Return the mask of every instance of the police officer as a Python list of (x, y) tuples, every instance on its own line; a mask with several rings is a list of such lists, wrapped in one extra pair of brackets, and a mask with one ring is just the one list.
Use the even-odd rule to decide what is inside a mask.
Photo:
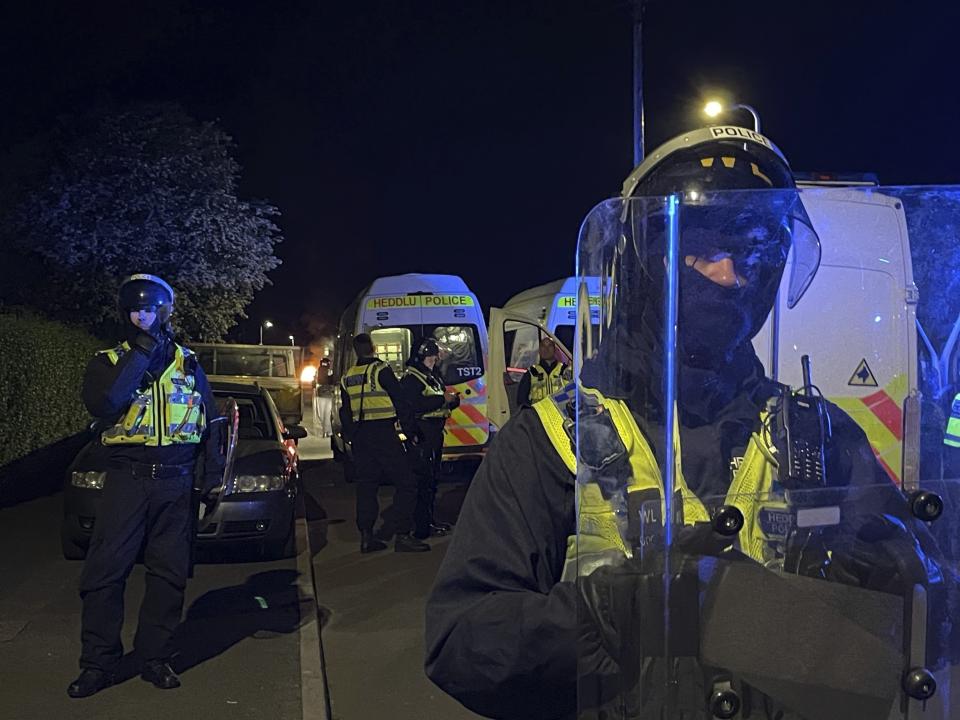
[(364, 333), (354, 337), (353, 344), (358, 360), (356, 364), (347, 370), (341, 381), (341, 398), (340, 419), (344, 434), (351, 444), (356, 473), (357, 525), (361, 535), (361, 554), (386, 549), (386, 544), (374, 536), (374, 526), (379, 513), (378, 488), (381, 477), (386, 477), (394, 486), (395, 535), (395, 552), (428, 552), (431, 547), (412, 536), (416, 495), (416, 480), (411, 471), (399, 433), (412, 438), (415, 429), (402, 395), (399, 381), (388, 364), (376, 357), (371, 337)]
[(518, 389), (518, 402), (521, 407), (531, 405), (542, 399), (560, 392), (571, 379), (569, 366), (556, 360), (556, 345), (550, 337), (543, 337), (539, 344), (539, 361), (531, 366), (521, 379)]
[[(586, 360), (570, 403), (554, 397), (523, 410), (502, 428), (474, 479), (426, 607), (426, 669), (428, 677), (470, 709), (490, 718), (563, 718), (585, 709), (588, 717), (709, 719), (710, 674), (684, 663), (668, 667), (656, 658), (656, 629), (663, 628), (664, 607), (643, 610), (663, 594), (664, 580), (641, 586), (641, 572), (625, 571), (634, 524), (648, 517), (633, 501), (651, 497), (651, 529), (663, 528), (661, 470), (666, 456), (663, 294), (666, 254), (666, 203), (659, 198), (680, 192), (693, 205), (705, 191), (739, 189), (782, 190), (758, 195), (756, 208), (719, 205), (679, 209), (688, 229), (680, 236), (676, 416), (673, 437), (675, 481), (684, 524), (674, 545), (688, 554), (739, 558), (733, 569), (746, 574), (761, 572), (777, 588), (775, 534), (763, 515), (763, 501), (776, 495), (779, 470), (768, 442), (770, 428), (765, 412), (781, 388), (767, 379), (750, 343), (772, 308), (791, 245), (796, 265), (787, 295), (795, 303), (809, 283), (819, 261), (819, 243), (804, 222), (788, 165), (769, 140), (747, 130), (730, 128), (731, 140), (709, 129), (691, 132), (650, 153), (625, 184), (624, 197), (656, 196), (602, 206), (584, 226), (615, 227), (609, 263), (618, 294), (597, 357)], [(877, 521), (877, 532), (851, 535), (849, 545), (809, 563), (820, 576), (869, 587), (902, 588), (929, 580), (917, 556), (906, 504), (879, 467), (862, 430), (835, 406), (827, 404), (831, 434), (826, 471), (832, 485), (879, 489), (864, 516)], [(750, 634), (751, 611), (767, 597), (755, 588), (739, 586), (732, 616), (741, 628), (721, 635), (739, 649), (765, 642), (771, 654), (738, 652), (744, 665), (760, 656), (755, 673), (775, 693), (789, 690), (796, 705), (823, 701), (822, 686), (776, 675), (780, 663), (814, 676), (831, 658), (853, 664), (851, 652), (821, 652), (818, 659), (784, 663), (808, 651), (804, 643), (782, 648), (779, 633)], [(708, 510), (719, 502), (738, 508), (750, 530), (736, 541), (716, 530)], [(827, 603), (809, 621), (824, 621), (806, 639), (819, 651), (832, 640), (831, 620)], [(827, 716), (788, 714), (758, 694), (750, 716), (765, 719)], [(785, 623), (805, 621), (798, 592), (775, 608)], [(863, 686), (853, 696), (834, 691), (831, 698), (863, 702), (863, 709), (829, 716), (869, 717), (865, 700), (876, 688)], [(888, 661), (903, 648), (895, 641), (881, 652), (856, 654), (857, 662)], [(891, 696), (901, 689), (885, 672), (867, 676)], [(676, 637), (671, 650), (677, 657), (690, 650)], [(633, 546), (633, 558), (644, 560), (642, 547)], [(696, 574), (692, 602), (698, 602)]]
[(408, 453), (413, 471), (417, 478), (418, 495), (415, 516), (414, 536), (421, 539), (434, 535), (441, 535), (450, 531), (451, 525), (436, 520), (434, 514), (435, 500), (442, 455), (444, 425), (452, 410), (460, 405), (459, 393), (447, 389), (439, 373), (440, 347), (433, 338), (424, 338), (416, 343), (407, 364), (407, 370), (401, 381), (401, 388), (406, 402), (416, 418), (416, 442), (408, 444)]
[(146, 587), (133, 648), (142, 663), (142, 678), (162, 689), (177, 688), (181, 683), (169, 663), (171, 637), (180, 620), (191, 555), (195, 521), (192, 500), (196, 462), (202, 453), (202, 490), (208, 492), (221, 483), (223, 470), (222, 437), (223, 427), (209, 384), (193, 352), (174, 342), (170, 322), (174, 307), (174, 291), (163, 279), (149, 274), (133, 274), (122, 281), (117, 306), (126, 338), (118, 347), (97, 353), (87, 367), (82, 390), (83, 401), (102, 429), (98, 450), (108, 471), (89, 549), (80, 580), (80, 594), (83, 601), (81, 674), (67, 689), (74, 699), (91, 695), (113, 684), (121, 653), (124, 584), (142, 546)]

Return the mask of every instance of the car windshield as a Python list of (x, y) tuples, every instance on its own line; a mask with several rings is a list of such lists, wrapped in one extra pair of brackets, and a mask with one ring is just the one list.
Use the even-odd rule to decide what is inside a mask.
[(200, 359), (201, 366), (210, 374), (219, 375), (238, 375), (268, 377), (294, 377), (294, 369), (287, 356), (281, 352), (270, 352), (253, 349), (227, 348), (216, 348), (213, 359), (201, 354)]
[(234, 394), (227, 392), (214, 390), (219, 412), (225, 413), (228, 400), (232, 397), (238, 405), (239, 420), (238, 439), (277, 439), (276, 424), (271, 417), (267, 404), (262, 397), (250, 395)]

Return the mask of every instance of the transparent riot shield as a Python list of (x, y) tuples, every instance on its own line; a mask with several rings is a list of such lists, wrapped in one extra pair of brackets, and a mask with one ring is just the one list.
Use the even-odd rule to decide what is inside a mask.
[[(608, 201), (594, 208), (581, 229), (577, 272), (601, 278), (600, 343), (578, 341), (574, 439), (577, 464), (577, 561), (566, 566), (578, 590), (578, 717), (586, 718), (821, 720), (960, 717), (960, 572), (960, 496), (941, 447), (935, 460), (920, 441), (926, 381), (919, 376), (911, 252), (931, 246), (949, 263), (943, 235), (960, 230), (960, 206), (949, 191), (868, 188), (800, 191), (736, 191)], [(955, 362), (940, 347), (940, 388), (955, 382)], [(768, 334), (759, 350), (754, 344), (763, 327)]]

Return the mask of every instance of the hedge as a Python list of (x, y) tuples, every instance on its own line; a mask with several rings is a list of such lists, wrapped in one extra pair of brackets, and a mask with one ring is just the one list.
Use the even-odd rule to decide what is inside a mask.
[(94, 353), (109, 345), (85, 332), (44, 318), (28, 310), (0, 309), (0, 466), (75, 434), (84, 429), (91, 420), (80, 399), (81, 384), (86, 365)]

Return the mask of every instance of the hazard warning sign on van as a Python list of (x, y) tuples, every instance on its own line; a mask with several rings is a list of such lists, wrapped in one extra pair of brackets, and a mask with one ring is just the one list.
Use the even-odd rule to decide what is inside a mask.
[(877, 382), (864, 357), (859, 364), (848, 382), (849, 386), (874, 387), (879, 387)]

